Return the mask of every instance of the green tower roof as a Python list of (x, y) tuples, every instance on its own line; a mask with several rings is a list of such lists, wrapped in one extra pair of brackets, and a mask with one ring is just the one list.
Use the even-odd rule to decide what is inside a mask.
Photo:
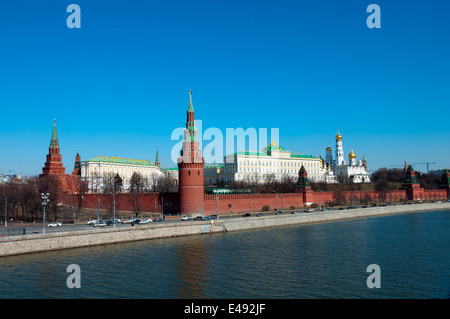
[(59, 144), (58, 139), (56, 127), (56, 120), (54, 120), (54, 125), (51, 139), (50, 146), (51, 147), (58, 147), (59, 149)]

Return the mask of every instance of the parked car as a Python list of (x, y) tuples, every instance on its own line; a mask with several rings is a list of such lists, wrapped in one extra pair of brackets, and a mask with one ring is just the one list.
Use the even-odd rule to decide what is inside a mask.
[(307, 212), (314, 212), (314, 209), (312, 208), (308, 208), (303, 211)]
[(339, 210), (345, 210), (345, 208), (344, 207), (340, 207)]
[(216, 214), (212, 215), (210, 215), (210, 219), (217, 219), (218, 217), (218, 215)]
[(98, 223), (94, 223), (93, 226), (96, 227), (103, 227), (107, 225), (105, 222), (100, 222)]
[(162, 218), (157, 218), (154, 220), (152, 221), (157, 222), (163, 222), (165, 218), (166, 217), (160, 217)]
[(125, 224), (132, 223), (137, 219), (131, 218), (127, 220), (123, 220), (122, 223)]
[(375, 203), (370, 206), (372, 207), (377, 207), (377, 204)]
[(291, 212), (291, 214), (300, 214), (300, 212), (298, 211), (295, 211)]
[(210, 216), (207, 216), (203, 217), (203, 220), (209, 220), (212, 218)]
[(54, 222), (49, 224), (48, 223), (48, 227), (61, 227), (62, 225), (62, 224), (58, 222)]
[(330, 211), (330, 209), (325, 207), (325, 208), (322, 209), (322, 211)]
[(148, 218), (144, 218), (144, 219), (139, 221), (138, 223), (141, 224), (146, 224), (153, 221), (151, 220), (153, 219)]
[(203, 217), (201, 216), (197, 216), (193, 219), (196, 220), (201, 220), (199, 221), (203, 220)]
[(87, 225), (92, 225), (98, 222), (98, 220), (91, 220), (87, 222)]
[(131, 226), (134, 226), (135, 224), (139, 224), (141, 220), (139, 219), (132, 219), (131, 224)]
[(106, 226), (110, 226), (113, 225), (113, 221), (109, 220), (105, 221), (104, 222)]
[(185, 215), (181, 217), (181, 221), (187, 221), (191, 219), (187, 216)]
[(257, 213), (256, 215), (257, 217), (262, 216), (264, 216), (264, 214), (262, 213)]
[(249, 214), (251, 213), (245, 213), (241, 216), (246, 217), (252, 216)]
[(282, 214), (283, 212), (282, 211), (278, 211), (277, 210), (276, 215)]
[(355, 207), (353, 206), (348, 206), (350, 207), (346, 208), (350, 210), (351, 209), (355, 209)]

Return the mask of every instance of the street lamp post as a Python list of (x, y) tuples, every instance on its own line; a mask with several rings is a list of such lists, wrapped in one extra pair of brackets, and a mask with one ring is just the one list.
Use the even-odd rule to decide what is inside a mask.
[(84, 195), (82, 195), (82, 200), (84, 200), (90, 204), (92, 206), (97, 209), (97, 223), (100, 223), (99, 212), (99, 208), (100, 198), (98, 198), (98, 206), (96, 207), (90, 202), (86, 199), (85, 200)]
[(111, 192), (113, 196), (113, 227), (116, 228), (116, 219), (115, 215), (116, 217), (115, 210), (116, 210), (115, 207), (115, 192)]
[(217, 219), (219, 219), (219, 214), (218, 205), (218, 201), (219, 197), (217, 196), (215, 197), (216, 201), (216, 205)]
[(45, 229), (46, 211), (46, 206), (49, 200), (48, 198), (50, 194), (49, 193), (43, 194), (45, 193), (41, 193), (41, 197), (43, 201), (42, 203), (43, 207), (43, 234), (45, 234)]
[(5, 227), (7, 227), (7, 196), (4, 192), (3, 194), (5, 198)]

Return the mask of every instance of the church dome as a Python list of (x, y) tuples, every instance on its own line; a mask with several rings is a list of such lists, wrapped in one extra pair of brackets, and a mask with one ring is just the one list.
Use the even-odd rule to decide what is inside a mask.
[(342, 136), (340, 134), (338, 130), (338, 134), (336, 136), (336, 141), (341, 141), (342, 140)]
[(326, 151), (331, 151), (332, 150), (330, 146), (329, 145), (326, 149)]
[(349, 159), (355, 159), (356, 157), (356, 156), (353, 151), (353, 150), (350, 151), (352, 152), (348, 155)]

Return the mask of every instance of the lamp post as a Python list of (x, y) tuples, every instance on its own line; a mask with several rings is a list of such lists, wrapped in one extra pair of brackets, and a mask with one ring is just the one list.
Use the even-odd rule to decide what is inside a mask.
[(4, 192), (3, 194), (5, 198), (5, 227), (7, 227), (7, 196)]
[(90, 202), (86, 199), (85, 200), (84, 195), (82, 195), (82, 200), (84, 200), (90, 204), (92, 206), (97, 209), (97, 223), (101, 222), (100, 221), (99, 214), (99, 208), (100, 198), (98, 198), (98, 206), (96, 207)]
[(43, 201), (42, 203), (43, 207), (43, 234), (45, 234), (45, 229), (46, 211), (46, 206), (49, 200), (48, 198), (50, 194), (49, 193), (43, 194), (45, 193), (41, 193), (41, 197)]
[(111, 192), (111, 193), (113, 196), (113, 227), (116, 228), (116, 219), (115, 215), (116, 217), (115, 210), (116, 210), (115, 207), (115, 192)]
[(218, 201), (219, 197), (217, 196), (215, 197), (216, 201), (216, 205), (217, 219), (219, 219), (219, 214), (218, 205)]

